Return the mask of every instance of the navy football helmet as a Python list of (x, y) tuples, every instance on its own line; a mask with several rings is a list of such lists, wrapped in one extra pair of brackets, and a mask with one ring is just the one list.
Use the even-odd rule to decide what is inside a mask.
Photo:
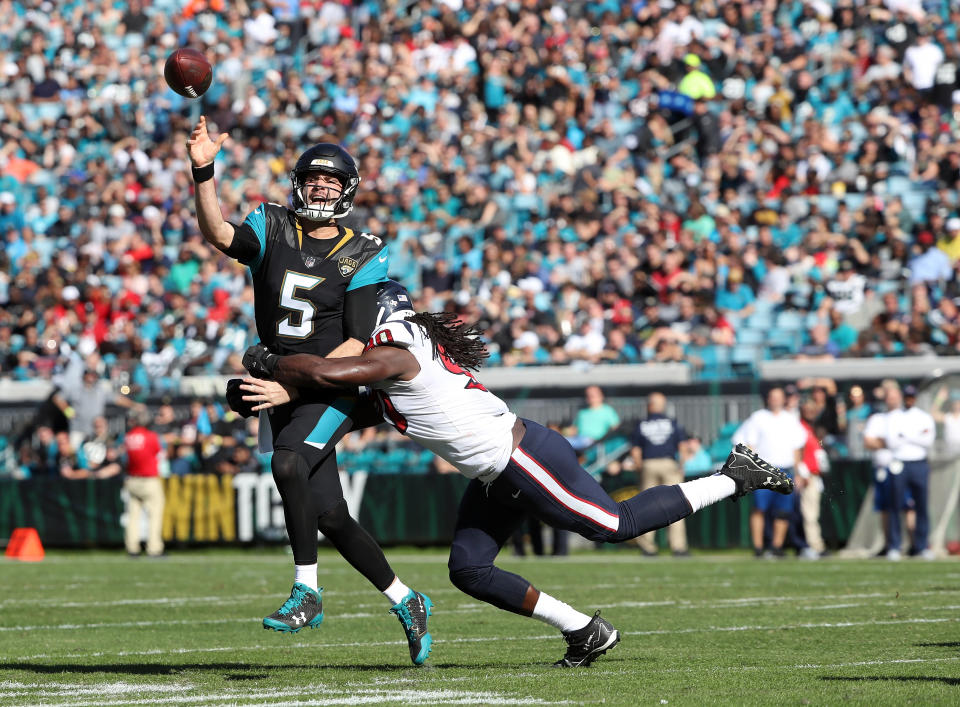
[[(319, 143), (306, 150), (299, 158), (290, 175), (293, 188), (293, 204), (296, 214), (309, 220), (322, 221), (341, 218), (350, 213), (360, 180), (356, 162), (348, 152), (338, 145), (331, 143)], [(341, 195), (335, 201), (322, 204), (309, 204), (305, 184), (308, 174), (316, 172), (334, 176), (342, 185)]]
[(378, 287), (377, 296), (377, 303), (378, 309), (375, 326), (379, 326), (390, 319), (397, 313), (408, 313), (401, 316), (408, 316), (414, 312), (411, 298), (407, 290), (399, 283), (393, 280), (383, 281)]

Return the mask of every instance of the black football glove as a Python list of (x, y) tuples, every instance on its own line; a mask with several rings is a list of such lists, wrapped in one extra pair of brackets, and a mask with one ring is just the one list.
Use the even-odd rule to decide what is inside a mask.
[(268, 349), (262, 344), (255, 344), (247, 349), (243, 356), (242, 361), (243, 365), (250, 374), (257, 378), (269, 380), (274, 380), (273, 372), (280, 358), (278, 355), (270, 353)]
[(245, 418), (259, 414), (251, 409), (257, 403), (243, 400), (242, 398), (246, 391), (241, 390), (242, 379), (237, 378), (228, 380), (226, 392), (226, 399), (230, 408), (235, 412)]

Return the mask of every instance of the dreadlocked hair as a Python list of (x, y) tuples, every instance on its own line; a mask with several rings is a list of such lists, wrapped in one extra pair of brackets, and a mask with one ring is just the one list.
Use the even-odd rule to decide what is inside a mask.
[(486, 346), (480, 338), (481, 332), (477, 327), (460, 321), (457, 314), (450, 312), (429, 313), (421, 312), (407, 318), (406, 321), (418, 325), (432, 342), (434, 360), (443, 355), (462, 368), (477, 371), (480, 367), (484, 359), (489, 356)]

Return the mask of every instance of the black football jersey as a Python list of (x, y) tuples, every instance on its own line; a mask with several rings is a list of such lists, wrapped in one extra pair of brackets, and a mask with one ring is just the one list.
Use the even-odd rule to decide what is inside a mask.
[(278, 204), (262, 203), (237, 227), (236, 239), (256, 240), (260, 249), (253, 258), (239, 258), (251, 271), (254, 285), (256, 325), (261, 342), (278, 354), (307, 353), (324, 356), (343, 342), (344, 297), (348, 291), (387, 280), (388, 252), (386, 245), (376, 236), (339, 227), (340, 236), (330, 239), (318, 239), (304, 236), (293, 211)]

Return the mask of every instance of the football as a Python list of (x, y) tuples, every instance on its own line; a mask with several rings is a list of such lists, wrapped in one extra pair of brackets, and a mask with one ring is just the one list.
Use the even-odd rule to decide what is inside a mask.
[(202, 95), (211, 85), (213, 74), (213, 69), (211, 64), (203, 53), (195, 49), (189, 48), (179, 48), (169, 55), (166, 61), (164, 69), (164, 77), (170, 88), (182, 96), (190, 98), (196, 98)]

